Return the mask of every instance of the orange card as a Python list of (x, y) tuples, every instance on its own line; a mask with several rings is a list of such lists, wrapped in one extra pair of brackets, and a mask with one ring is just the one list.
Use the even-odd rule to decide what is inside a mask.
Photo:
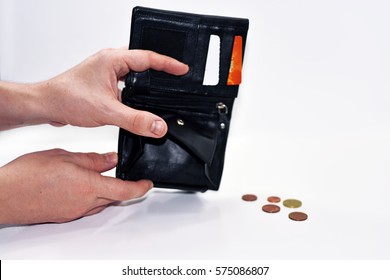
[(241, 83), (242, 61), (243, 60), (242, 53), (242, 36), (235, 36), (233, 46), (231, 60), (229, 72), (227, 83), (227, 85), (238, 85)]

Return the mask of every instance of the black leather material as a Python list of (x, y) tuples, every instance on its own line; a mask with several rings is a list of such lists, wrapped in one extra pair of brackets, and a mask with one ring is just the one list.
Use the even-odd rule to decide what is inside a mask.
[[(234, 100), (238, 92), (238, 85), (227, 85), (234, 37), (241, 36), (243, 40), (242, 53), (244, 50), (249, 21), (245, 19), (201, 15), (136, 7), (133, 11), (130, 42), (130, 49), (149, 49), (173, 57), (189, 65), (190, 69), (186, 75), (179, 77), (153, 70), (138, 73), (132, 72), (127, 75), (122, 96), (122, 103), (137, 109), (149, 111), (162, 117), (168, 123), (168, 134), (160, 139), (141, 137), (120, 129), (118, 149), (119, 160), (116, 172), (116, 176), (125, 180), (151, 179), (156, 187), (179, 189), (190, 191), (218, 190), (222, 175), (225, 152)], [(210, 34), (218, 35), (221, 39), (219, 81), (216, 86), (204, 86), (203, 82)]]

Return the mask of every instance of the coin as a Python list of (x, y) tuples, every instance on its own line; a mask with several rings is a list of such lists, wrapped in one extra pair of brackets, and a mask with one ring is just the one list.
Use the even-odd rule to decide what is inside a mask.
[(242, 196), (242, 199), (245, 201), (255, 201), (257, 200), (257, 196), (253, 194), (246, 194)]
[(271, 196), (267, 198), (268, 202), (275, 203), (279, 203), (281, 199), (279, 198), (281, 197), (275, 196)]
[(276, 213), (280, 211), (280, 207), (278, 205), (272, 204), (267, 204), (262, 207), (262, 209), (263, 211), (269, 213)]
[(305, 213), (301, 212), (292, 212), (289, 214), (289, 218), (292, 220), (297, 221), (303, 221), (307, 219), (308, 217), (309, 216)]
[(296, 199), (287, 199), (283, 201), (283, 205), (288, 208), (299, 208), (302, 204), (302, 202)]

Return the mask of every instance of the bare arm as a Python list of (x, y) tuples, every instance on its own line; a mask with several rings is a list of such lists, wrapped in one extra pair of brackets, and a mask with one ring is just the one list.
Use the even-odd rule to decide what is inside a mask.
[(16, 127), (28, 125), (44, 123), (45, 119), (42, 115), (42, 109), (40, 103), (40, 95), (38, 90), (36, 84), (20, 84), (4, 82), (0, 81), (0, 130), (4, 130)]

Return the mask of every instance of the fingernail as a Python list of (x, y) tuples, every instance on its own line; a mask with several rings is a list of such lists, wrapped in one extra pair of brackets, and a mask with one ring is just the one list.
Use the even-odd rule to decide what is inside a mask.
[(164, 125), (162, 121), (160, 120), (156, 120), (152, 123), (151, 132), (154, 134), (159, 136), (160, 135), (161, 135), (164, 129)]
[(116, 152), (111, 152), (109, 153), (104, 154), (105, 158), (106, 157), (107, 162), (111, 163), (115, 163), (116, 164), (118, 160), (118, 157)]

